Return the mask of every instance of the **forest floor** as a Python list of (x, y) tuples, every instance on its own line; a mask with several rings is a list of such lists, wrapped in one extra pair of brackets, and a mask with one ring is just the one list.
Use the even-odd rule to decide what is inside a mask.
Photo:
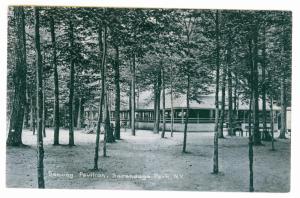
[[(174, 137), (170, 138), (170, 133), (166, 132), (166, 138), (161, 139), (159, 134), (154, 134), (150, 131), (136, 130), (136, 136), (131, 136), (130, 131), (121, 133), (121, 139), (117, 143), (107, 144), (107, 151), (108, 157), (102, 158), (102, 141), (100, 152), (99, 163), (100, 171), (92, 171), (94, 156), (95, 134), (86, 134), (81, 131), (75, 131), (75, 142), (76, 146), (72, 147), (67, 146), (68, 140), (68, 130), (60, 129), (60, 146), (53, 146), (53, 129), (47, 129), (47, 136), (44, 140), (45, 156), (44, 162), (45, 170), (45, 184), (47, 188), (113, 189), (142, 190), (175, 190), (198, 191), (248, 191), (249, 178), (248, 147), (248, 137), (227, 137), (219, 140), (219, 167), (220, 171), (219, 175), (212, 174), (213, 140), (213, 133), (188, 133), (187, 140), (187, 153), (182, 153), (182, 145), (183, 133), (174, 133)], [(264, 146), (254, 146), (254, 185), (255, 191), (266, 192), (288, 192), (290, 188), (290, 139), (275, 141), (276, 151), (271, 151), (271, 142), (264, 142)], [(17, 148), (7, 147), (6, 182), (8, 187), (37, 188), (36, 163), (36, 136), (26, 129), (23, 133), (23, 141), (28, 147)]]

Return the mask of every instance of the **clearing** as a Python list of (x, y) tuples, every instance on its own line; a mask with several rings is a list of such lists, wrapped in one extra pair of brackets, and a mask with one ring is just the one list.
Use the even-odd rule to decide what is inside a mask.
[[(216, 175), (212, 174), (213, 138), (213, 133), (188, 133), (187, 140), (187, 153), (181, 153), (183, 133), (174, 133), (174, 137), (170, 138), (170, 133), (166, 132), (166, 138), (161, 140), (160, 135), (144, 130), (136, 130), (136, 136), (131, 136), (130, 130), (121, 132), (121, 139), (117, 143), (107, 144), (107, 153), (109, 157), (102, 158), (102, 140), (100, 146), (99, 166), (101, 170), (96, 172), (92, 171), (94, 154), (95, 134), (86, 134), (81, 131), (75, 131), (75, 142), (76, 146), (72, 147), (67, 146), (68, 140), (68, 130), (60, 129), (60, 146), (53, 146), (53, 129), (46, 129), (47, 136), (44, 140), (45, 156), (44, 160), (45, 172), (45, 184), (47, 188), (114, 189), (137, 190), (176, 190), (199, 191), (248, 191), (249, 178), (248, 159), (248, 137), (227, 137), (219, 140), (219, 164), (220, 174)], [(270, 151), (271, 146), (270, 142), (264, 142), (265, 146), (254, 147), (254, 185), (255, 191), (268, 192), (288, 192), (290, 188), (290, 139), (280, 140), (275, 141), (276, 151)], [(6, 176), (7, 187), (37, 188), (36, 153), (36, 136), (31, 131), (23, 130), (23, 141), (28, 147), (17, 148), (7, 147)], [(103, 140), (103, 134), (100, 139)]]

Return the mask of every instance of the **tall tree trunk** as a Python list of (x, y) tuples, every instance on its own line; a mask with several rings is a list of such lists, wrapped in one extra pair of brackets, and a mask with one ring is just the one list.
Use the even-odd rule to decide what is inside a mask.
[(226, 70), (223, 66), (222, 75), (222, 86), (221, 91), (222, 89), (222, 94), (221, 111), (220, 127), (219, 132), (219, 138), (224, 138), (224, 134), (223, 132), (224, 128), (223, 128), (225, 116), (225, 101), (226, 85)]
[(30, 109), (30, 105), (28, 100), (29, 100), (28, 86), (26, 86), (26, 100), (25, 98), (26, 103), (24, 109), (24, 120), (23, 127), (25, 128), (29, 128), (29, 121)]
[(279, 138), (284, 139), (287, 137), (285, 136), (286, 130), (286, 95), (285, 97), (286, 93), (285, 78), (284, 74), (281, 78), (280, 87), (281, 95), (280, 93), (281, 97), (281, 125)]
[(228, 71), (228, 132), (230, 136), (235, 135), (233, 129), (233, 121), (232, 117), (233, 119), (232, 104), (232, 77), (230, 69)]
[(31, 94), (30, 103), (30, 118), (31, 124), (30, 124), (32, 132), (33, 130), (33, 135), (35, 135), (35, 115), (34, 108), (35, 110), (34, 103), (32, 96), (33, 98), (33, 94)]
[(129, 91), (129, 125), (131, 129), (132, 123), (131, 125), (132, 121), (132, 117), (131, 115), (132, 107), (132, 87), (130, 82)]
[(186, 100), (186, 113), (185, 117), (184, 130), (183, 148), (182, 152), (185, 153), (186, 153), (186, 149), (187, 135), (187, 131), (189, 116), (189, 99), (190, 95), (189, 97), (190, 91), (190, 76), (188, 73), (187, 80), (187, 85)]
[(163, 67), (161, 67), (162, 73), (162, 93), (163, 105), (162, 103), (163, 107), (162, 112), (163, 122), (163, 126), (161, 136), (161, 138), (164, 138), (165, 136), (166, 125), (165, 110), (165, 82), (164, 71)]
[[(101, 62), (100, 68), (101, 74), (101, 92), (99, 106), (99, 112), (97, 124), (96, 133), (96, 142), (94, 160), (94, 170), (98, 170), (98, 163), (99, 151), (100, 133), (101, 125), (103, 118), (103, 106), (104, 102), (105, 86), (105, 72), (106, 52), (107, 51), (106, 46), (106, 35), (107, 29), (106, 31), (106, 27), (104, 24), (104, 35), (102, 35), (102, 30), (99, 24), (98, 29), (98, 39), (99, 51), (99, 55)], [(102, 58), (101, 56), (102, 54)]]
[(115, 92), (115, 134), (115, 138), (119, 140), (120, 138), (120, 81), (119, 64), (119, 50), (118, 46), (115, 46), (115, 55), (114, 74)]
[(265, 80), (265, 68), (263, 65), (262, 70), (262, 77), (263, 81), (262, 88), (262, 108), (263, 124), (263, 135), (262, 139), (265, 141), (270, 141), (271, 139), (270, 140), (270, 135), (268, 131), (267, 130), (267, 121), (266, 104), (266, 92), (264, 78)]
[(265, 141), (271, 141), (272, 139), (271, 135), (270, 134), (267, 129), (267, 120), (266, 103), (267, 103), (266, 98), (266, 69), (267, 65), (266, 42), (266, 31), (264, 27), (263, 34), (263, 39), (262, 60), (261, 64), (262, 68), (262, 107), (263, 125), (263, 138), (261, 138)]
[(71, 49), (70, 50), (71, 54), (70, 73), (70, 84), (69, 91), (70, 89), (69, 96), (69, 146), (74, 146), (74, 121), (73, 114), (74, 96), (74, 76), (75, 72), (74, 65), (75, 67), (74, 41), (73, 23), (72, 22), (70, 17), (69, 22), (69, 40)]
[(252, 192), (254, 191), (253, 178), (253, 142), (252, 123), (252, 113), (254, 110), (254, 103), (255, 105), (254, 98), (254, 93), (253, 89), (254, 87), (253, 83), (254, 77), (253, 73), (254, 71), (254, 63), (252, 55), (252, 41), (250, 38), (248, 43), (250, 59), (249, 58), (250, 68), (250, 72), (251, 72), (249, 77), (250, 93), (249, 112), (248, 122), (249, 138), (249, 149), (248, 153), (249, 161), (249, 191)]
[(129, 121), (128, 125), (131, 129), (131, 111), (132, 107), (131, 100), (132, 102), (131, 97), (132, 97), (131, 94), (132, 93), (131, 89), (132, 91), (131, 82), (129, 86), (129, 91), (128, 104), (129, 108), (128, 117)]
[(54, 69), (54, 141), (53, 145), (59, 145), (59, 127), (60, 123), (59, 108), (59, 83), (58, 78), (57, 61), (56, 48), (55, 29), (55, 22), (53, 16), (51, 16), (50, 21), (50, 26), (51, 38), (53, 54), (52, 58), (53, 58), (52, 62)]
[(43, 113), (42, 118), (43, 122), (42, 123), (43, 133), (43, 137), (46, 137), (46, 128), (45, 130), (46, 126), (46, 115), (45, 100), (45, 80), (44, 78), (43, 85), (43, 99), (42, 103), (43, 107)]
[(42, 59), (40, 45), (39, 23), (39, 8), (35, 7), (34, 9), (35, 23), (35, 42), (36, 58), (37, 90), (37, 95), (36, 93), (37, 99), (36, 98), (37, 106), (37, 157), (37, 166), (38, 184), (38, 188), (45, 188), (44, 175), (44, 166), (43, 161), (44, 157), (43, 138), (43, 93), (42, 64)]
[(79, 97), (78, 102), (78, 108), (77, 123), (77, 129), (81, 129), (81, 111), (82, 103), (82, 99), (83, 98)]
[(216, 27), (216, 79), (215, 86), (216, 84), (215, 97), (215, 120), (214, 139), (214, 147), (213, 166), (213, 173), (216, 174), (219, 172), (218, 163), (218, 137), (219, 119), (219, 72), (220, 68), (219, 55), (220, 50), (219, 41), (220, 32), (219, 31), (219, 12), (217, 9), (216, 14), (216, 21), (215, 19)]
[(171, 137), (173, 137), (173, 130), (174, 118), (174, 114), (173, 99), (173, 69), (171, 65), (171, 80), (170, 78), (171, 82), (171, 91), (170, 95), (171, 101), (170, 100), (171, 104)]
[(249, 116), (248, 120), (249, 132), (249, 149), (248, 153), (249, 161), (249, 191), (252, 192), (254, 191), (253, 178), (253, 154), (253, 141), (252, 124), (252, 113), (253, 93), (251, 93), (251, 97), (249, 105)]
[(6, 143), (7, 146), (19, 146), (23, 145), (22, 140), (22, 131), (24, 115), (24, 110), (26, 103), (26, 75), (27, 71), (26, 54), (26, 48), (25, 25), (25, 21), (24, 8), (20, 6), (16, 6), (14, 9), (15, 20), (16, 32), (16, 66), (14, 76), (15, 76), (14, 83), (14, 95), (13, 100), (11, 117), (10, 118), (9, 131)]
[(131, 132), (134, 137), (136, 135), (135, 130), (135, 105), (136, 107), (135, 102), (136, 104), (135, 97), (135, 52), (133, 52), (132, 57), (132, 70), (131, 87), (132, 87), (131, 90), (131, 106), (132, 104), (131, 111)]
[(159, 68), (157, 77), (156, 88), (155, 95), (156, 99), (155, 114), (154, 129), (154, 133), (159, 133), (160, 125), (160, 106), (161, 90), (161, 86), (162, 82), (161, 77), (161, 68)]
[(233, 129), (233, 117), (232, 98), (232, 76), (231, 59), (231, 49), (230, 42), (232, 41), (229, 41), (228, 48), (227, 61), (228, 65), (227, 69), (228, 83), (228, 135), (231, 135), (229, 136), (235, 135)]
[(270, 102), (270, 112), (271, 124), (270, 128), (271, 126), (271, 137), (272, 147), (272, 151), (276, 150), (275, 149), (274, 144), (274, 120), (273, 105), (273, 97), (271, 93), (270, 99), (271, 97)]
[[(113, 132), (113, 127), (111, 123), (111, 118), (110, 114), (111, 114), (110, 108), (111, 104), (110, 100), (109, 100), (111, 97), (109, 90), (110, 90), (108, 87), (108, 83), (105, 83), (105, 92), (106, 92), (105, 96), (106, 96), (105, 100), (107, 104), (107, 111), (109, 111), (104, 113), (106, 113), (105, 122), (105, 127), (106, 131), (105, 132), (106, 142), (110, 143), (115, 142), (115, 140)], [(107, 76), (107, 70), (106, 68), (105, 73)]]
[(139, 109), (140, 97), (140, 91), (139, 87), (137, 87), (136, 92), (136, 109)]
[(64, 128), (67, 128), (68, 124), (67, 117), (67, 104), (64, 104)]
[(259, 99), (258, 80), (258, 25), (256, 20), (254, 27), (253, 38), (254, 47), (253, 50), (253, 76), (252, 87), (253, 85), (254, 103), (253, 107), (254, 109), (253, 113), (254, 123), (254, 129), (253, 133), (254, 137), (254, 145), (261, 145), (261, 135), (259, 129)]
[(238, 121), (239, 119), (239, 101), (238, 86), (238, 78), (237, 74), (235, 74), (234, 81), (235, 81), (234, 90), (234, 115), (235, 121)]
[(156, 133), (156, 130), (157, 126), (156, 128), (157, 123), (156, 121), (157, 107), (158, 103), (157, 98), (157, 88), (158, 90), (157, 86), (158, 88), (157, 80), (157, 76), (155, 76), (154, 89), (154, 104), (153, 119), (153, 133)]
[(104, 105), (105, 108), (104, 113), (105, 114), (104, 121), (104, 133), (103, 150), (103, 157), (107, 157), (107, 146), (106, 148), (107, 139), (110, 128), (109, 112), (108, 107), (109, 109), (108, 104), (107, 93), (107, 89), (105, 90)]

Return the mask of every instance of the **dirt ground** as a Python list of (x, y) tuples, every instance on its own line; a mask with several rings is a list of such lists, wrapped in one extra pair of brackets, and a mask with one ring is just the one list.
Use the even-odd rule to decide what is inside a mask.
[[(174, 190), (197, 191), (248, 191), (249, 178), (248, 159), (248, 137), (227, 137), (219, 140), (219, 163), (220, 173), (216, 175), (212, 174), (213, 138), (213, 133), (188, 133), (187, 140), (187, 153), (181, 153), (183, 133), (174, 133), (174, 137), (170, 138), (170, 132), (165, 133), (167, 138), (161, 140), (160, 135), (154, 134), (150, 131), (137, 130), (135, 138), (129, 131), (121, 133), (121, 139), (117, 143), (107, 144), (108, 157), (102, 158), (102, 141), (100, 152), (99, 163), (100, 171), (92, 171), (94, 154), (95, 134), (86, 134), (81, 131), (75, 131), (75, 147), (68, 147), (68, 130), (60, 130), (60, 146), (53, 146), (53, 129), (47, 129), (47, 136), (44, 140), (45, 148), (45, 182), (46, 188), (115, 189), (138, 190)], [(275, 141), (276, 151), (270, 151), (271, 146), (269, 142), (264, 142), (265, 146), (258, 146), (254, 148), (254, 185), (255, 191), (266, 192), (288, 192), (290, 188), (290, 139)], [(37, 188), (36, 159), (36, 136), (26, 129), (23, 133), (23, 142), (29, 147), (17, 148), (7, 147), (6, 174), (6, 182), (8, 187)]]

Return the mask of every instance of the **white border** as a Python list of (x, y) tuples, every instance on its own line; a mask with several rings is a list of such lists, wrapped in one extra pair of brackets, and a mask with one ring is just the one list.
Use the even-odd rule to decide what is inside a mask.
[[(298, 5), (296, 4), (297, 0), (147, 0), (74, 0), (70, 1), (62, 0), (49, 0), (45, 1), (39, 0), (2, 0), (0, 3), (0, 26), (2, 30), (0, 32), (0, 79), (2, 79), (0, 85), (0, 102), (1, 106), (0, 119), (1, 126), (0, 135), (0, 194), (4, 193), (5, 197), (15, 195), (19, 196), (48, 197), (64, 196), (73, 197), (85, 197), (89, 196), (100, 197), (151, 197), (164, 196), (175, 197), (181, 197), (186, 196), (190, 197), (209, 196), (227, 198), (232, 198), (236, 197), (240, 198), (247, 197), (270, 197), (274, 198), (279, 197), (295, 197), (300, 195), (299, 184), (299, 171), (300, 167), (299, 161), (300, 151), (297, 143), (300, 139), (299, 122), (297, 118), (298, 114), (296, 110), (300, 110), (299, 106), (300, 96), (299, 81), (300, 77), (299, 66), (299, 55), (297, 56), (297, 52), (299, 53), (299, 37), (300, 33), (299, 29), (300, 21)], [(7, 5), (50, 5), (63, 6), (67, 5), (78, 6), (98, 6), (121, 7), (144, 7), (185, 8), (220, 9), (242, 9), (275, 10), (291, 10), (293, 13), (293, 57), (292, 78), (293, 82), (292, 87), (292, 138), (291, 183), (291, 192), (283, 194), (279, 193), (255, 193), (251, 194), (247, 193), (201, 192), (179, 192), (135, 191), (82, 190), (51, 190), (47, 189), (42, 191), (35, 189), (9, 189), (5, 187), (5, 160), (6, 120), (6, 81), (7, 29)]]

